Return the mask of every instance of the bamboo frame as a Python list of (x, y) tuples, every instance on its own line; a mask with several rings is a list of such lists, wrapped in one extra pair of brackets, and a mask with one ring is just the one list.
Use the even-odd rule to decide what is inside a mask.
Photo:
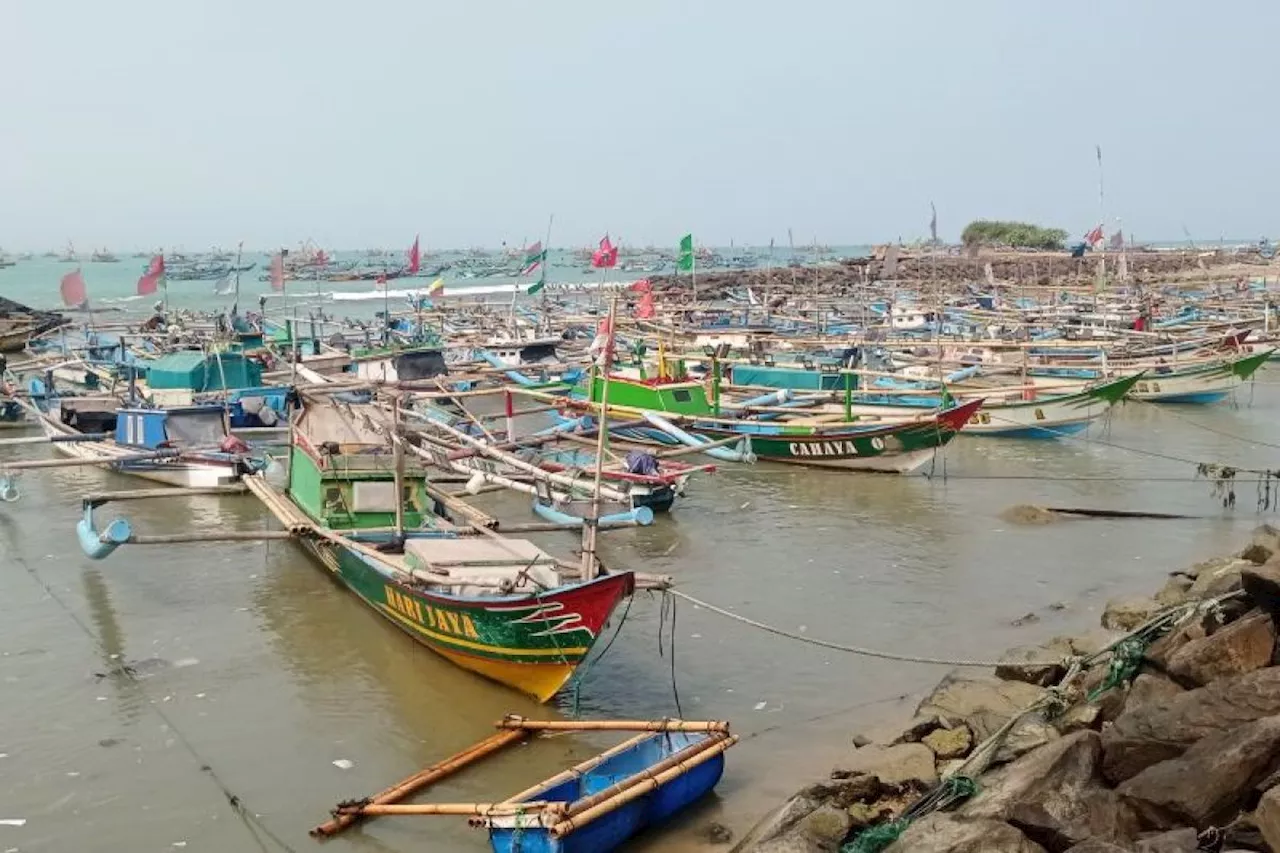
[(723, 721), (688, 721), (673, 719), (650, 721), (624, 720), (530, 720), (517, 715), (509, 715), (495, 724), (499, 729), (531, 731), (622, 731), (655, 732), (730, 733), (730, 724)]

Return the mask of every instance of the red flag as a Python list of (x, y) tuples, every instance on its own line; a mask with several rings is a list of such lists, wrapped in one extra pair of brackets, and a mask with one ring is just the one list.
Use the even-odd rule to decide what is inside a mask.
[(155, 255), (151, 260), (146, 271), (139, 279), (137, 285), (137, 295), (148, 295), (156, 292), (159, 281), (165, 274), (165, 265), (163, 255)]
[(273, 290), (284, 290), (284, 257), (283, 252), (275, 254), (272, 259), (270, 265), (270, 282)]
[(420, 261), (419, 238), (416, 234), (415, 239), (408, 253), (408, 273), (413, 274), (419, 273), (420, 268)]
[(387, 286), (387, 278), (385, 274), (379, 274), (375, 280), (376, 289), (385, 290)]
[(1095, 246), (1103, 240), (1103, 230), (1101, 225), (1098, 225), (1085, 236), (1086, 242), (1091, 246)]
[(596, 335), (589, 348), (589, 354), (597, 363), (607, 369), (612, 360), (614, 347), (614, 330), (611, 320), (607, 317), (600, 322)]
[(649, 279), (642, 279), (632, 283), (627, 289), (630, 292), (647, 293), (651, 291), (652, 287)]
[(599, 248), (593, 253), (592, 260), (592, 266), (596, 268), (612, 268), (616, 265), (618, 252), (617, 248), (612, 245), (607, 234), (599, 243)]
[(77, 269), (63, 276), (60, 283), (61, 296), (64, 303), (67, 307), (78, 307), (84, 305), (87, 300), (86, 285), (81, 270)]
[(646, 290), (643, 294), (635, 312), (635, 316), (640, 319), (645, 319), (652, 318), (655, 312), (654, 299), (654, 293), (650, 290)]

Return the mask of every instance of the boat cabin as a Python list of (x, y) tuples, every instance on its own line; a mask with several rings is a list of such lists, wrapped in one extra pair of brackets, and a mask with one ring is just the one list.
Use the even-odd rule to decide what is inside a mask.
[[(609, 390), (608, 403), (610, 407), (615, 406), (689, 415), (710, 415), (714, 411), (707, 398), (705, 386), (699, 382), (658, 380), (636, 380), (611, 374), (609, 378)], [(590, 401), (598, 403), (603, 399), (604, 379), (596, 375), (591, 390)]]
[(225, 409), (221, 404), (164, 409), (120, 409), (117, 413), (115, 432), (116, 445), (150, 449), (157, 449), (174, 447), (216, 449), (228, 435)]
[(556, 347), (561, 343), (561, 339), (553, 337), (526, 341), (510, 341), (492, 340), (486, 344), (486, 348), (505, 366), (514, 367), (537, 364), (560, 363)]
[(417, 528), (433, 516), (433, 503), (425, 491), (426, 472), (417, 456), (406, 456), (401, 494), (395, 494), (395, 459), (388, 436), (391, 429), (389, 413), (370, 404), (335, 405), (331, 400), (307, 399), (294, 421), (294, 442), (291, 449), (288, 492), (293, 500), (314, 519), (330, 529), (386, 528), (395, 525), (398, 500), (402, 506), (405, 528)]
[(409, 349), (388, 349), (357, 351), (352, 356), (352, 371), (361, 379), (378, 382), (395, 382), (425, 380), (449, 374), (442, 350), (436, 346)]

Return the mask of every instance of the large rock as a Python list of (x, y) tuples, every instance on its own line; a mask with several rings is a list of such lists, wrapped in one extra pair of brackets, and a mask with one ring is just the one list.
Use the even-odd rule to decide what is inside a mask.
[(1167, 830), (1190, 825), (1202, 830), (1212, 825), (1221, 825), (1235, 816), (1242, 808), (1249, 792), (1280, 765), (1280, 718), (1274, 715), (1203, 738), (1179, 757), (1156, 764), (1124, 782), (1117, 790), (1123, 800), (1134, 808), (1144, 823), (1154, 829)]
[(1100, 621), (1103, 628), (1120, 631), (1131, 631), (1149, 620), (1164, 608), (1154, 599), (1143, 597), (1126, 597), (1108, 600)]
[(1273, 618), (1280, 617), (1280, 559), (1273, 559), (1262, 565), (1246, 569), (1242, 573), (1242, 585), (1246, 595), (1254, 605), (1271, 614)]
[[(808, 836), (802, 824), (806, 819), (821, 809), (831, 808), (812, 798), (805, 791), (790, 799), (786, 804), (755, 827), (735, 850), (744, 853), (834, 853), (839, 846), (824, 846), (818, 841)], [(814, 823), (821, 824), (823, 818), (818, 818)]]
[(1031, 714), (1024, 717), (1012, 727), (998, 747), (992, 760), (992, 764), (1004, 764), (1015, 760), (1029, 752), (1061, 738), (1060, 732), (1039, 714)]
[(1201, 686), (1219, 678), (1237, 675), (1259, 669), (1270, 664), (1276, 639), (1276, 629), (1268, 614), (1260, 611), (1229, 624), (1224, 628), (1209, 636), (1188, 642), (1170, 656), (1167, 667), (1169, 674), (1183, 682)]
[(1136, 848), (1137, 853), (1198, 853), (1199, 849), (1197, 830), (1188, 828), (1182, 828), (1145, 837), (1137, 843)]
[(1242, 571), (1253, 567), (1254, 564), (1247, 560), (1234, 559), (1222, 565), (1203, 571), (1197, 576), (1188, 592), (1189, 599), (1200, 599), (1222, 595), (1241, 589)]
[(923, 738), (922, 743), (929, 747), (940, 760), (949, 760), (962, 758), (968, 755), (974, 744), (972, 735), (967, 726), (961, 725), (951, 729), (938, 729)]
[(1197, 621), (1192, 621), (1164, 635), (1151, 644), (1144, 653), (1144, 662), (1162, 672), (1167, 672), (1171, 658), (1184, 647), (1193, 641), (1205, 638), (1208, 634), (1201, 622)]
[(1130, 848), (1120, 846), (1107, 842), (1096, 839), (1092, 839), (1071, 847), (1067, 853), (1131, 853)]
[(993, 677), (968, 675), (955, 671), (947, 675), (923, 701), (917, 710), (917, 716), (938, 715), (955, 723), (966, 722), (978, 743), (987, 738), (1016, 714), (1020, 713), (1046, 693), (1043, 688), (1021, 682), (1001, 680)]
[(1180, 756), (1190, 745), (1201, 739), (1280, 712), (1280, 668), (1266, 668), (1225, 679), (1174, 696), (1162, 703), (1149, 703), (1125, 710), (1102, 735), (1104, 750), (1103, 770), (1107, 778), (1116, 783), (1129, 779), (1154, 764)]
[(1261, 555), (1264, 550), (1267, 554), (1260, 559), (1252, 559), (1258, 563), (1264, 563), (1273, 556), (1280, 555), (1280, 529), (1268, 524), (1263, 524), (1253, 531), (1250, 544), (1245, 550), (1252, 553), (1255, 557)]
[(1103, 784), (1098, 767), (1102, 752), (1101, 739), (1095, 731), (1080, 731), (1024, 756), (988, 777), (976, 798), (962, 808), (960, 816), (1006, 821), (1049, 851), (1063, 851), (1091, 838), (1120, 843), (1136, 834), (1140, 828), (1131, 809)]
[(995, 671), (995, 675), (1001, 679), (1019, 681), (1043, 687), (1054, 685), (1065, 675), (1067, 668), (1066, 660), (1076, 654), (1067, 638), (1056, 638), (1043, 645), (1014, 647), (1005, 653)]
[(1252, 821), (1257, 827), (1266, 843), (1274, 850), (1280, 850), (1280, 788), (1272, 788), (1263, 794), (1254, 812)]
[(847, 777), (861, 774), (876, 777), (883, 784), (893, 786), (911, 785), (921, 791), (938, 783), (938, 775), (935, 766), (935, 754), (929, 747), (921, 743), (906, 743), (885, 747), (870, 746), (859, 750), (832, 774), (838, 777)]
[(1181, 604), (1189, 600), (1189, 592), (1195, 579), (1181, 573), (1177, 573), (1171, 576), (1164, 586), (1155, 594), (1155, 600), (1163, 606), (1168, 607)]
[(1165, 703), (1185, 691), (1183, 687), (1163, 675), (1143, 672), (1139, 674), (1134, 680), (1129, 687), (1124, 706), (1126, 710), (1133, 710), (1148, 705)]
[(1036, 844), (1009, 824), (997, 820), (967, 819), (946, 813), (933, 813), (912, 824), (894, 844), (885, 849), (885, 853), (1045, 853), (1044, 848)]

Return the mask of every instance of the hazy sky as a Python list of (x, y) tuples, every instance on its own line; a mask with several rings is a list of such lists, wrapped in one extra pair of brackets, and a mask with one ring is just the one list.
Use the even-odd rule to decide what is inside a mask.
[(972, 218), (1023, 218), (1084, 233), (1100, 218), (1094, 143), (1103, 146), (1108, 226), (1119, 215), (1139, 238), (1181, 238), (1184, 224), (1197, 239), (1273, 235), (1278, 143), (1276, 33), (1280, 31), (1280, 3), (1137, 0), (1062, 3), (984, 0), (586, 2), (582, 0), (253, 0), (0, 0), (0, 247), (44, 249), (73, 239), (79, 247), (290, 245), (309, 237), (331, 247), (406, 246), (417, 231), (431, 248), (540, 238), (554, 212), (553, 245), (583, 245), (607, 230), (629, 242), (671, 244), (688, 229), (703, 243), (786, 241), (789, 225), (797, 242), (862, 243), (927, 235), (930, 199), (937, 203), (941, 236), (954, 239)]

